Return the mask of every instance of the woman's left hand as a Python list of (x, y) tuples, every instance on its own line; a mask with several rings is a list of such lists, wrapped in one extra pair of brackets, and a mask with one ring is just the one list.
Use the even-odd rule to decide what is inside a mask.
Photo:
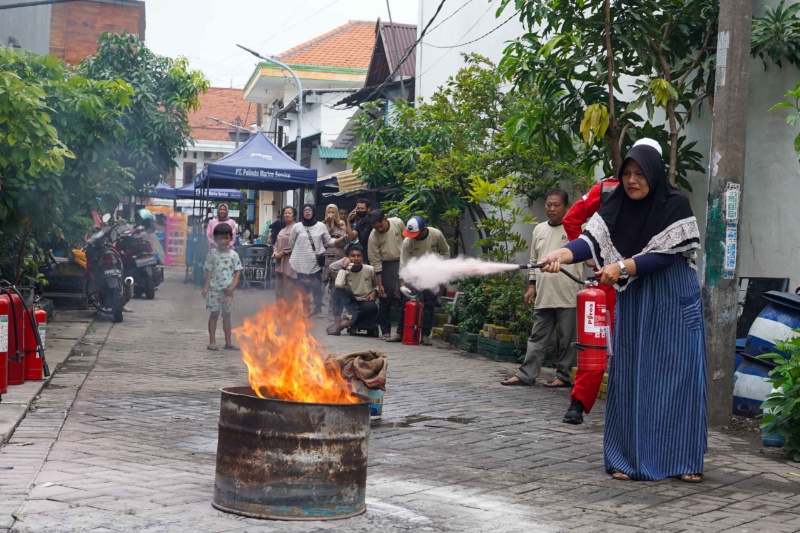
[(611, 286), (615, 285), (619, 279), (621, 274), (621, 270), (618, 263), (612, 263), (601, 268), (596, 274), (599, 283)]

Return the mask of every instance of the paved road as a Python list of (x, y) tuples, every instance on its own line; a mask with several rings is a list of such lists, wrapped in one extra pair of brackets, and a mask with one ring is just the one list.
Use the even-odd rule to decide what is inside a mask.
[[(220, 386), (246, 385), (246, 370), (237, 353), (206, 351), (206, 314), (200, 293), (181, 283), (177, 271), (171, 272), (153, 302), (136, 300), (122, 325), (97, 320), (0, 453), (0, 465), (15, 465), (14, 471), (0, 471), (0, 527), (17, 532), (195, 532), (428, 531), (432, 532), (633, 531), (800, 531), (800, 465), (785, 462), (773, 451), (763, 453), (744, 440), (712, 431), (704, 484), (688, 484), (673, 480), (641, 482), (612, 481), (602, 469), (602, 401), (583, 426), (567, 426), (559, 422), (567, 404), (567, 391), (501, 387), (498, 382), (515, 368), (441, 347), (408, 347), (372, 339), (324, 336), (325, 321), (319, 320), (314, 329), (328, 350), (342, 353), (367, 348), (383, 349), (390, 361), (383, 422), (371, 431), (366, 514), (340, 522), (278, 522), (249, 519), (217, 511), (212, 506)], [(272, 292), (251, 291), (237, 294), (236, 324), (271, 298)]]

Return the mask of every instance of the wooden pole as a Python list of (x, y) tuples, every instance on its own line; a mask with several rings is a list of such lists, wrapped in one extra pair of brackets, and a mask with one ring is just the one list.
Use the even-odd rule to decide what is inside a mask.
[(751, 0), (724, 0), (720, 5), (716, 74), (715, 103), (712, 125), (705, 247), (703, 266), (703, 297), (708, 353), (708, 420), (711, 427), (728, 425), (731, 419), (734, 376), (734, 362), (737, 310), (738, 281), (736, 272), (738, 251), (741, 196), (744, 181), (752, 9)]

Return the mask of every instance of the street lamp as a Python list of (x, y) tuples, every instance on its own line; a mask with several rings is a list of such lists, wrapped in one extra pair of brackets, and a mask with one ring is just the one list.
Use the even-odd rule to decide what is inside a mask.
[(237, 43), (238, 47), (265, 61), (270, 62), (288, 71), (293, 77), (298, 90), (298, 117), (297, 126), (296, 149), (296, 162), (301, 165), (301, 140), (302, 118), (302, 113), (303, 107), (302, 103), (303, 97), (302, 98), (303, 91), (301, 82), (293, 70), (289, 66), (278, 60), (270, 57), (265, 57)]

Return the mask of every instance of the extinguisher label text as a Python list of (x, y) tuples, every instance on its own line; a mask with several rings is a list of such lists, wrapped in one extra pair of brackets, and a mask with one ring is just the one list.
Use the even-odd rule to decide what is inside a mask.
[(8, 352), (8, 335), (9, 315), (0, 315), (0, 352)]
[(596, 305), (596, 303), (591, 301), (585, 302), (584, 315), (584, 331), (587, 333), (593, 333), (596, 338), (606, 338), (606, 309), (605, 305)]
[[(46, 332), (46, 325), (44, 324), (38, 324), (38, 331), (41, 343), (41, 347), (44, 348), (45, 344)], [(38, 352), (37, 353), (37, 357), (39, 357)]]

